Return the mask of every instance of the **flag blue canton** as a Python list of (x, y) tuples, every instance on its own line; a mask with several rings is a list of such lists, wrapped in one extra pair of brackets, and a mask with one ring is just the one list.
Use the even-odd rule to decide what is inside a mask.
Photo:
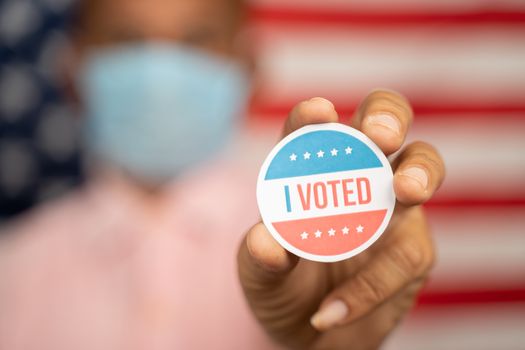
[(39, 203), (62, 194), (82, 181), (83, 175), (77, 130), (78, 120), (74, 111), (62, 96), (61, 83), (60, 54), (66, 41), (65, 32), (75, 0), (46, 1), (24, 0), (0, 0), (0, 221), (9, 219)]

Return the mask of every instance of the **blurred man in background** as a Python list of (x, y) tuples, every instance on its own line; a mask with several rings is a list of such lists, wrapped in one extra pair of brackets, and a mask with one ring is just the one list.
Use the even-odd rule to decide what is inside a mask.
[[(80, 4), (66, 67), (71, 95), (85, 115), (85, 144), (89, 154), (92, 177), (85, 188), (59, 201), (39, 209), (11, 223), (0, 245), (0, 349), (151, 349), (244, 349), (271, 348), (280, 344), (291, 348), (354, 349), (377, 348), (409, 309), (432, 264), (434, 254), (429, 232), (420, 204), (432, 197), (444, 175), (442, 160), (432, 147), (421, 142), (402, 147), (413, 118), (409, 102), (394, 92), (376, 90), (365, 98), (350, 125), (366, 133), (388, 156), (402, 148), (394, 164), (397, 207), (389, 229), (373, 247), (353, 259), (335, 264), (322, 264), (300, 260), (286, 252), (273, 240), (262, 223), (251, 227), (243, 241), (242, 232), (257, 220), (252, 178), (235, 165), (235, 159), (220, 156), (242, 114), (248, 98), (253, 73), (249, 42), (244, 32), (245, 6), (241, 0), (113, 0), (85, 0)], [(285, 135), (307, 124), (340, 121), (333, 105), (324, 98), (315, 98), (299, 103), (291, 112), (284, 126)]]

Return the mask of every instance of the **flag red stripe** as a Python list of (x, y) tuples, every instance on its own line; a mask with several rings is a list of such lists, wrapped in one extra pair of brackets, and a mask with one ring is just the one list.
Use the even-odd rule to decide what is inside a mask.
[[(436, 104), (414, 101), (412, 104), (415, 114), (427, 117), (435, 116), (440, 118), (447, 115), (458, 114), (463, 114), (462, 117), (469, 117), (477, 118), (489, 115), (517, 114), (519, 119), (525, 119), (525, 104), (520, 102), (513, 104), (503, 103), (483, 104), (483, 102), (469, 103), (460, 104), (447, 102)], [(281, 118), (287, 115), (292, 107), (299, 101), (294, 100), (286, 103), (278, 104), (255, 103), (251, 108), (250, 114), (272, 119)], [(342, 115), (352, 115), (358, 104), (358, 102), (342, 104), (336, 102), (337, 111)]]
[(378, 26), (385, 27), (415, 25), (422, 25), (426, 26), (440, 24), (468, 25), (487, 24), (504, 24), (525, 25), (525, 12), (519, 11), (507, 11), (495, 9), (491, 9), (462, 13), (406, 13), (384, 12), (357, 12), (333, 9), (289, 7), (284, 6), (272, 7), (261, 7), (253, 7), (250, 12), (250, 19), (259, 22), (267, 22), (291, 25), (299, 24), (364, 26), (377, 28)]
[(424, 290), (419, 297), (418, 302), (418, 306), (433, 305), (471, 304), (492, 303), (502, 303), (525, 302), (525, 288), (515, 288), (517, 289), (499, 290), (471, 290), (455, 291), (439, 292), (428, 290)]

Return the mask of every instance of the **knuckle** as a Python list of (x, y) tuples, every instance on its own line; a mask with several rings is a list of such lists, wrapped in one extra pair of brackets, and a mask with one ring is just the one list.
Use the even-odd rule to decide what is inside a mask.
[(413, 158), (418, 158), (429, 164), (438, 168), (443, 168), (444, 164), (443, 160), (440, 154), (435, 147), (425, 142), (421, 141), (416, 141), (412, 143), (407, 147), (407, 153)]
[(410, 119), (414, 118), (413, 117), (413, 111), (411, 106), (408, 100), (404, 96), (399, 93), (395, 91), (384, 89), (379, 89), (371, 92), (366, 99), (369, 109), (385, 109), (394, 112), (398, 117), (402, 117)]
[(426, 270), (424, 271), (428, 272), (429, 271), (435, 266), (437, 257), (436, 251), (433, 242), (430, 241), (428, 246), (428, 250), (426, 256), (425, 264)]
[(435, 147), (428, 143), (420, 140), (419, 140), (412, 142), (407, 148), (407, 150), (411, 153), (416, 154), (420, 154), (424, 155), (429, 158), (432, 158), (433, 156), (438, 154), (438, 153)]
[(355, 292), (356, 297), (360, 299), (360, 301), (371, 305), (379, 303), (386, 299), (388, 295), (388, 292), (385, 287), (381, 279), (377, 276), (373, 274), (367, 273), (358, 274), (355, 278), (355, 285), (356, 291), (352, 290), (353, 295)]
[(399, 271), (404, 278), (408, 280), (411, 280), (420, 276), (426, 271), (429, 257), (426, 249), (420, 245), (410, 240), (405, 239), (398, 244), (393, 246), (389, 249), (388, 254), (393, 264)]
[(368, 97), (372, 99), (379, 98), (387, 98), (392, 100), (396, 100), (406, 104), (408, 104), (408, 100), (400, 93), (398, 91), (386, 88), (379, 88), (372, 90), (368, 95)]
[(437, 168), (444, 168), (444, 162), (439, 152), (435, 147), (428, 143), (421, 141), (416, 141), (409, 145), (407, 149), (413, 157), (419, 157)]

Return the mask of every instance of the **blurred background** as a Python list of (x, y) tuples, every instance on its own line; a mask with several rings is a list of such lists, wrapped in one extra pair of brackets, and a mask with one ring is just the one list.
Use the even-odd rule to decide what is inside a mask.
[[(382, 87), (398, 90), (409, 98), (414, 106), (416, 121), (409, 138), (430, 141), (440, 150), (448, 166), (448, 178), (438, 196), (426, 205), (438, 249), (438, 262), (433, 276), (408, 320), (387, 342), (385, 349), (525, 349), (525, 0), (352, 0), (254, 0), (251, 7), (252, 31), (257, 44), (258, 65), (257, 96), (251, 110), (243, 140), (247, 167), (257, 169), (277, 138), (287, 112), (297, 101), (315, 96), (331, 98), (341, 116), (349, 118), (359, 101), (373, 88)], [(7, 220), (46, 200), (59, 196), (82, 183), (81, 152), (78, 140), (78, 118), (61, 93), (60, 49), (65, 42), (64, 30), (73, 0), (0, 0), (0, 220)]]
[(59, 196), (78, 184), (82, 178), (78, 144), (78, 120), (62, 94), (63, 68), (60, 64), (60, 53), (66, 39), (64, 33), (73, 0), (0, 0), (0, 221), (10, 218), (28, 209), (37, 203)]

